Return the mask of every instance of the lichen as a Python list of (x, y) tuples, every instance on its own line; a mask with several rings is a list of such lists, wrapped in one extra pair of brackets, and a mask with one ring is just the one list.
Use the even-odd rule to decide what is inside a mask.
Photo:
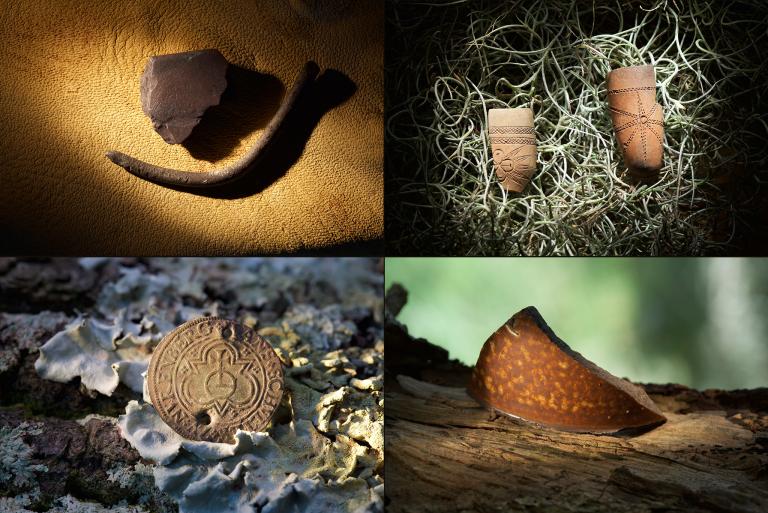
[(320, 511), (373, 512), (382, 510), (383, 428), (383, 400), (381, 394), (383, 375), (383, 341), (379, 339), (370, 347), (349, 346), (342, 350), (325, 352), (306, 337), (297, 337), (290, 324), (281, 323), (281, 327), (267, 325), (259, 333), (274, 341), (278, 353), (288, 364), (285, 381), (288, 417), (276, 420), (268, 433), (237, 431), (232, 444), (200, 442), (183, 439), (168, 427), (149, 403), (132, 401), (118, 421), (122, 434), (144, 457), (159, 463), (155, 470), (155, 483), (162, 491), (177, 499), (182, 513), (195, 513), (205, 511), (291, 511), (297, 510)]
[(0, 348), (0, 373), (4, 372), (18, 364), (18, 361), (20, 354), (18, 350), (14, 348)]
[[(106, 507), (98, 503), (81, 501), (70, 495), (66, 495), (55, 499), (51, 508), (46, 510), (46, 513), (148, 513), (147, 510), (140, 506), (134, 506), (121, 503), (110, 507)], [(15, 497), (0, 497), (0, 513), (34, 513), (33, 510), (27, 509), (35, 500), (27, 495), (20, 495)]]
[(132, 401), (119, 421), (122, 434), (144, 457), (160, 463), (155, 469), (155, 481), (158, 488), (178, 500), (181, 513), (209, 511), (290, 511), (299, 505), (312, 511), (382, 511), (380, 470), (383, 463), (383, 407), (375, 397), (346, 386), (327, 394), (320, 394), (288, 376), (285, 384), (292, 398), (299, 398), (292, 405), (292, 419), (286, 424), (277, 424), (267, 433), (237, 431), (232, 445), (186, 440), (173, 433), (150, 404)]
[(68, 316), (58, 312), (45, 311), (35, 314), (18, 314), (0, 313), (0, 374), (16, 366), (19, 362), (23, 351), (33, 352), (38, 350), (40, 344), (41, 335), (54, 332), (67, 322)]
[(7, 427), (0, 427), (0, 487), (28, 491), (36, 489), (35, 473), (49, 470), (45, 465), (31, 463), (33, 449), (23, 441), (23, 435), (38, 435), (43, 432), (39, 426), (25, 422), (11, 429)]
[[(204, 286), (210, 282), (224, 287), (235, 284), (243, 305), (262, 307), (269, 301), (279, 298), (280, 283), (290, 290), (301, 279), (308, 279), (300, 267), (288, 273), (286, 265), (277, 261), (233, 262), (209, 266), (205, 260), (188, 260), (183, 265), (163, 263), (164, 273), (149, 273), (138, 267), (119, 267), (120, 276), (116, 281), (105, 284), (99, 294), (95, 309), (87, 316), (81, 316), (41, 347), (41, 355), (35, 366), (42, 378), (63, 382), (79, 377), (86, 388), (110, 396), (120, 381), (136, 392), (142, 392), (141, 373), (146, 370), (151, 350), (165, 335), (179, 324), (204, 315), (218, 315), (220, 306), (204, 292)], [(335, 347), (347, 341), (354, 326), (341, 320), (338, 314), (332, 309), (321, 314), (310, 313), (295, 321), (297, 325), (315, 322), (317, 334), (302, 330), (306, 337), (314, 336), (322, 344), (326, 338)], [(8, 360), (8, 365), (15, 362), (16, 354), (0, 355), (0, 360)]]
[(22, 494), (14, 497), (0, 497), (0, 513), (34, 513), (30, 510), (26, 508), (33, 503), (34, 498), (27, 494)]
[(56, 499), (53, 507), (46, 512), (49, 513), (147, 513), (147, 510), (140, 506), (122, 504), (118, 504), (110, 507), (106, 507), (98, 503), (81, 501), (71, 495), (67, 495)]
[(177, 309), (183, 302), (184, 297), (203, 302), (207, 297), (203, 290), (204, 283), (199, 280), (191, 279), (196, 271), (195, 266), (185, 265), (175, 265), (170, 267), (163, 273), (147, 273), (144, 269), (137, 267), (120, 267), (121, 276), (118, 280), (105, 284), (98, 297), (97, 305), (99, 311), (106, 315), (110, 315), (114, 312), (124, 310), (128, 312), (128, 318), (134, 318), (143, 314), (148, 308), (158, 310)]
[[(108, 481), (133, 489), (140, 488), (138, 504), (155, 508), (160, 496), (176, 500), (182, 513), (204, 511), (324, 511), (371, 512), (383, 510), (383, 328), (383, 277), (374, 259), (156, 259), (118, 264), (113, 261), (89, 260), (80, 263), (117, 278), (102, 285), (95, 305), (47, 341), (35, 366), (40, 376), (62, 382), (79, 376), (84, 387), (109, 396), (121, 382), (143, 396), (143, 401), (130, 401), (118, 422), (121, 434), (153, 465), (115, 466), (108, 470)], [(267, 338), (286, 367), (286, 396), (267, 433), (238, 432), (230, 445), (185, 440), (167, 427), (149, 402), (144, 374), (156, 344), (180, 323), (204, 315), (219, 315), (246, 323)], [(88, 508), (96, 506), (63, 497), (56, 507)]]
[[(179, 303), (162, 312), (156, 308), (157, 293), (169, 294), (165, 280), (150, 280), (143, 274), (128, 273), (115, 284), (108, 284), (102, 292), (104, 302), (97, 313), (110, 320), (102, 322), (94, 317), (79, 317), (55, 335), (40, 348), (40, 355), (34, 366), (41, 378), (59, 382), (67, 382), (78, 376), (85, 388), (110, 396), (121, 382), (136, 392), (142, 392), (143, 382), (142, 375), (147, 369), (152, 350), (165, 334), (173, 329), (177, 324), (202, 315), (213, 315), (217, 313), (218, 304), (214, 302), (204, 308), (186, 307)], [(148, 301), (149, 305), (143, 304), (144, 310), (139, 314), (135, 313), (138, 303)]]
[(117, 466), (107, 470), (107, 479), (111, 482), (117, 483), (121, 488), (130, 490), (138, 496), (137, 503), (141, 505), (150, 506), (161, 511), (176, 511), (175, 503), (166, 495), (159, 491), (154, 482), (154, 465), (150, 465), (139, 462), (135, 464), (126, 466)]
[[(198, 279), (204, 282), (209, 293), (217, 297), (227, 298), (246, 309), (266, 309), (277, 311), (296, 304), (311, 304), (318, 308), (336, 304), (346, 307), (363, 307), (377, 312), (383, 299), (379, 291), (383, 286), (383, 274), (376, 270), (375, 259), (352, 259), (342, 260), (326, 258), (238, 258), (201, 261), (191, 260), (191, 267), (196, 267)], [(160, 261), (164, 268), (173, 268), (167, 261)]]
[(40, 348), (40, 355), (35, 364), (35, 368), (39, 375), (45, 379), (65, 383), (76, 377), (80, 378), (83, 385), (89, 389), (109, 396), (113, 393), (119, 382), (123, 382), (135, 391), (140, 392), (143, 382), (141, 375), (147, 368), (151, 349), (148, 345), (152, 337), (138, 336), (131, 332), (125, 333), (121, 336), (111, 326), (103, 324), (92, 318), (78, 318), (63, 330), (55, 335)]
[(325, 350), (338, 348), (348, 343), (357, 330), (355, 324), (343, 318), (340, 306), (334, 305), (319, 309), (313, 306), (301, 304), (289, 309), (284, 316), (283, 324), (286, 330), (292, 330), (305, 341), (314, 347)]
[(176, 457), (184, 439), (165, 424), (150, 404), (140, 404), (136, 401), (130, 401), (127, 406), (125, 415), (119, 417), (118, 424), (122, 434), (139, 452), (142, 457), (150, 459), (162, 465), (169, 463)]

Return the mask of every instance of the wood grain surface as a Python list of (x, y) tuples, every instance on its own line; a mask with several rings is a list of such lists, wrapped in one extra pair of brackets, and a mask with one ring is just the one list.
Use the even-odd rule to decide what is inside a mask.
[(768, 512), (768, 389), (729, 391), (698, 391), (679, 385), (642, 385), (668, 419), (664, 425), (638, 436), (628, 437), (568, 433), (542, 427), (488, 411), (467, 396), (464, 387), (472, 369), (448, 358), (446, 351), (408, 334), (407, 328), (393, 319), (391, 307), (385, 327), (387, 344), (386, 419), (387, 488), (388, 511), (395, 513), (544, 511), (637, 512), (675, 511)]

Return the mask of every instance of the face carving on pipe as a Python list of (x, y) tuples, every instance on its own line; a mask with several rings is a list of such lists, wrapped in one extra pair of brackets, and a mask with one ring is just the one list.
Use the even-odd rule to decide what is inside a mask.
[(502, 186), (510, 192), (521, 192), (526, 188), (536, 170), (537, 152), (534, 124), (533, 111), (528, 108), (513, 108), (509, 109), (488, 109), (488, 132), (495, 170)]
[(626, 429), (647, 429), (664, 423), (666, 419), (647, 395), (643, 389), (610, 374), (571, 349), (554, 334), (534, 307), (529, 307), (514, 315), (487, 340), (482, 349), (467, 388), (469, 395), (488, 408), (533, 422), (563, 430), (583, 432), (614, 432)]

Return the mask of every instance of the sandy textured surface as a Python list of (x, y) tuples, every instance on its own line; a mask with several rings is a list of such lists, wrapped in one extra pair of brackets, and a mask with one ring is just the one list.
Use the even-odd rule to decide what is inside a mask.
[[(234, 1), (82, 2), (55, 0), (43, 3), (29, 1), (11, 2), (0, 11), (0, 41), (5, 50), (0, 56), (0, 113), (4, 128), (0, 144), (3, 184), (0, 200), (0, 226), (9, 237), (2, 243), (6, 252), (142, 254), (233, 254), (292, 251), (381, 238), (383, 234), (382, 118), (383, 108), (383, 15), (381, 2), (311, 2)], [(139, 80), (148, 56), (216, 47), (236, 67), (221, 106), (198, 126), (184, 145), (168, 146), (154, 130), (140, 106)], [(255, 142), (305, 62), (314, 59), (323, 70), (336, 69), (321, 82), (306, 113), (307, 126), (293, 128), (267, 166), (256, 170), (250, 180), (225, 195), (213, 197), (168, 189), (133, 177), (104, 158), (105, 151), (118, 150), (157, 165), (187, 170), (204, 170), (233, 163)]]

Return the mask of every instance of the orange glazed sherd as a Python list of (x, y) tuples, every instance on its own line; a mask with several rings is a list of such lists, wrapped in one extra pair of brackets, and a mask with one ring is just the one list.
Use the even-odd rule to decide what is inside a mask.
[(533, 422), (563, 430), (585, 432), (614, 432), (627, 429), (647, 429), (664, 423), (666, 419), (642, 388), (614, 376), (583, 357), (555, 335), (534, 307), (528, 307), (517, 313), (495, 332), (484, 344), (468, 386), (468, 394), (488, 408)]

